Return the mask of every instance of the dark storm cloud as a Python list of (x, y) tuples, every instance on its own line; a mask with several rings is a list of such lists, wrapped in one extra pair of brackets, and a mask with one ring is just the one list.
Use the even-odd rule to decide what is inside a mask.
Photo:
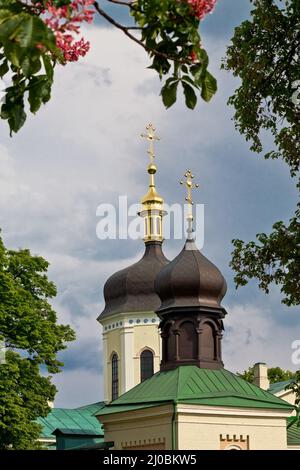
[[(215, 13), (207, 17), (202, 26), (202, 37), (210, 55), (210, 68), (218, 78), (219, 92), (209, 105), (200, 101), (195, 112), (186, 109), (181, 94), (176, 105), (166, 112), (159, 96), (160, 84), (153, 71), (145, 70), (148, 63), (145, 53), (115, 30), (95, 28), (86, 36), (92, 43), (91, 53), (81, 62), (58, 70), (52, 100), (36, 117), (30, 117), (24, 129), (11, 140), (7, 135), (6, 123), (0, 123), (1, 142), (0, 155), (0, 223), (5, 241), (10, 247), (30, 247), (33, 252), (43, 255), (51, 262), (50, 275), (58, 287), (58, 296), (53, 303), (62, 323), (70, 323), (76, 330), (78, 340), (60, 355), (65, 364), (63, 372), (55, 379), (59, 389), (57, 405), (72, 405), (101, 400), (101, 329), (95, 321), (103, 306), (103, 285), (109, 275), (142, 257), (143, 247), (142, 241), (124, 240), (99, 240), (96, 235), (96, 208), (102, 201), (117, 206), (118, 195), (129, 195), (129, 204), (140, 200), (147, 187), (147, 157), (145, 147), (139, 136), (148, 121), (153, 120), (161, 138), (157, 152), (158, 175), (157, 180), (158, 189), (168, 204), (183, 203), (184, 195), (178, 183), (187, 167), (191, 167), (200, 185), (194, 200), (205, 205), (205, 242), (203, 251), (222, 271), (228, 281), (228, 291), (224, 301), (229, 314), (225, 320), (224, 357), (226, 367), (241, 371), (257, 360), (269, 360), (290, 368), (290, 344), (300, 330), (295, 311), (282, 305), (277, 287), (268, 297), (259, 291), (254, 281), (236, 292), (229, 264), (232, 238), (254, 239), (256, 232), (270, 232), (273, 221), (290, 218), (296, 201), (296, 192), (284, 164), (279, 161), (266, 161), (260, 156), (250, 153), (248, 145), (235, 130), (231, 118), (234, 111), (225, 105), (237, 82), (227, 73), (220, 70), (220, 63), (234, 26), (244, 19), (249, 8), (248, 0), (219, 0)], [(166, 240), (164, 246), (166, 255), (172, 259), (182, 247), (184, 240)], [(280, 336), (280, 354), (277, 348)]]

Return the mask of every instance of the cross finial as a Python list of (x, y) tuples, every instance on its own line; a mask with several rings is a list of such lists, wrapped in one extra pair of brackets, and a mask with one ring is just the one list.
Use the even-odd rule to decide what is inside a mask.
[(192, 190), (199, 187), (200, 186), (196, 183), (193, 183), (192, 179), (193, 181), (194, 176), (191, 171), (192, 170), (187, 170), (184, 176), (186, 179), (186, 181), (180, 181), (180, 184), (185, 184), (185, 185), (187, 189), (187, 195), (185, 198), (185, 199), (191, 207), (194, 203), (192, 199)]
[(146, 152), (149, 154), (150, 160), (150, 164), (153, 164), (155, 155), (154, 152), (154, 141), (159, 141), (160, 139), (155, 133), (155, 129), (151, 122), (146, 128), (147, 133), (143, 133), (142, 132), (141, 137), (147, 139), (149, 142), (149, 150)]
[(193, 183), (193, 180), (194, 176), (191, 171), (192, 170), (187, 170), (184, 176), (187, 179), (184, 181), (180, 181), (181, 185), (185, 184), (187, 191), (187, 195), (185, 199), (188, 204), (188, 211), (187, 215), (188, 227), (188, 234), (191, 235), (193, 231), (192, 225), (193, 219), (193, 214), (192, 207), (194, 203), (192, 199), (192, 190), (197, 188), (200, 186), (196, 183)]

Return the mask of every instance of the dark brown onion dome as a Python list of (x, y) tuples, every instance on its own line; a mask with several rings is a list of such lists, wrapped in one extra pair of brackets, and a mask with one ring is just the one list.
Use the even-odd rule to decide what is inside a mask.
[(157, 241), (147, 242), (145, 248), (145, 252), (140, 261), (112, 275), (106, 282), (104, 288), (105, 308), (98, 318), (100, 321), (104, 318), (116, 314), (130, 312), (139, 312), (154, 311), (160, 306), (160, 300), (154, 289), (154, 283), (158, 273), (169, 262), (165, 257), (162, 251), (162, 243)]
[(171, 310), (173, 311), (177, 309), (205, 307), (220, 309), (222, 300), (225, 295), (227, 288), (225, 279), (217, 267), (199, 252), (194, 240), (188, 239), (185, 244), (183, 249), (176, 258), (161, 270), (157, 277), (155, 284), (155, 289), (161, 300), (161, 305), (157, 311), (159, 315)]

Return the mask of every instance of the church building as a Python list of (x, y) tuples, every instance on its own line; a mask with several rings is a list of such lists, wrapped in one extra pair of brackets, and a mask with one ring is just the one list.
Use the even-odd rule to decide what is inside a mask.
[[(107, 281), (104, 287), (105, 306), (98, 318), (103, 330), (104, 402), (89, 406), (94, 406), (90, 422), (94, 424), (89, 436), (88, 448), (108, 448), (118, 450), (219, 450), (300, 449), (300, 430), (295, 423), (295, 398), (292, 391), (286, 391), (283, 383), (269, 385), (267, 377), (267, 366), (261, 363), (255, 365), (255, 383), (250, 383), (224, 368), (222, 353), (222, 337), (227, 313), (222, 304), (227, 289), (225, 280), (219, 269), (198, 250), (194, 235), (192, 190), (196, 188), (191, 171), (186, 171), (184, 185), (187, 190), (186, 201), (188, 205), (187, 226), (187, 238), (180, 253), (171, 261), (167, 260), (163, 252), (163, 231), (164, 201), (157, 191), (155, 182), (156, 168), (154, 151), (155, 130), (150, 123), (144, 136), (148, 141), (150, 162), (147, 169), (149, 176), (149, 189), (141, 201), (141, 210), (139, 214), (144, 220), (144, 236), (145, 252), (140, 261), (112, 275)], [(57, 428), (50, 433), (65, 443), (64, 435), (78, 442), (80, 431), (76, 427), (69, 430)], [(81, 435), (89, 434), (87, 427)], [(42, 424), (47, 425), (47, 416)], [(83, 407), (76, 410), (88, 409)]]

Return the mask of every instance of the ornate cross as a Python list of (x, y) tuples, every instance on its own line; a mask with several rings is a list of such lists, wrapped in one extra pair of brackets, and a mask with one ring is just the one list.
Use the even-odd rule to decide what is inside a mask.
[(153, 125), (150, 122), (149, 125), (145, 127), (147, 132), (146, 134), (142, 133), (141, 136), (143, 138), (147, 139), (149, 142), (149, 150), (146, 152), (149, 154), (150, 158), (150, 163), (151, 165), (154, 161), (155, 154), (154, 153), (154, 141), (159, 141), (160, 139), (155, 133), (155, 129)]
[(194, 204), (192, 198), (192, 190), (197, 188), (200, 186), (196, 183), (193, 183), (192, 179), (193, 181), (194, 176), (191, 171), (192, 170), (187, 170), (187, 171), (184, 176), (186, 179), (186, 181), (180, 181), (180, 184), (185, 184), (185, 185), (187, 189), (187, 195), (185, 198), (185, 199), (188, 203), (188, 204), (192, 205)]

